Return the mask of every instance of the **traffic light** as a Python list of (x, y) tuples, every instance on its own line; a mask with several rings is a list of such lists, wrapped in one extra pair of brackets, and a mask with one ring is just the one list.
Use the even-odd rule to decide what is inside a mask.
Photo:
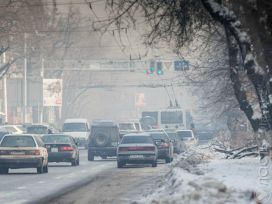
[(157, 62), (157, 67), (156, 71), (157, 75), (162, 75), (163, 73), (163, 67), (162, 62)]
[(150, 75), (148, 74), (152, 75), (154, 73), (155, 69), (155, 61), (151, 61), (149, 67), (146, 71), (146, 74)]

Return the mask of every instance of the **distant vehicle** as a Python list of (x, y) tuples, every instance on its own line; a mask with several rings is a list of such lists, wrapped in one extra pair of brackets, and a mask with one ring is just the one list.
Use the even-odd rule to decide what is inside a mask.
[(140, 120), (144, 130), (147, 130), (152, 128), (154, 129), (158, 128), (162, 128), (166, 129), (168, 128), (173, 129), (190, 128), (190, 126), (192, 122), (192, 118), (190, 112), (187, 111), (187, 112), (182, 109), (178, 107), (174, 107), (166, 109), (151, 111), (143, 111), (141, 120)]
[(214, 132), (210, 131), (199, 131), (201, 132), (197, 132), (198, 144), (208, 144), (210, 140), (212, 140), (214, 137)]
[(157, 148), (149, 134), (141, 133), (132, 133), (130, 134), (124, 135), (117, 150), (117, 166), (118, 168), (122, 168), (125, 164), (131, 164), (140, 163), (140, 164), (144, 163), (148, 163), (152, 165), (152, 167), (156, 167), (157, 166), (157, 162), (158, 152)]
[(197, 143), (197, 138), (195, 136), (193, 131), (191, 130), (177, 130), (177, 135), (180, 140), (184, 141), (186, 145), (196, 145)]
[(158, 148), (158, 158), (160, 159), (164, 159), (166, 163), (170, 163), (173, 159), (173, 153), (174, 149), (173, 144), (170, 139), (166, 132), (162, 131), (156, 131), (152, 130), (154, 131), (147, 131), (147, 132), (153, 139), (155, 143)]
[(16, 126), (18, 125), (5, 125), (0, 127), (0, 131), (11, 132), (9, 133), (16, 134), (23, 134), (23, 131), (18, 127)]
[(0, 145), (0, 174), (8, 174), (9, 169), (28, 168), (36, 168), (38, 174), (44, 173), (48, 173), (48, 155), (47, 150), (44, 146), (44, 144), (40, 137), (35, 135), (21, 134), (13, 134), (11, 135), (5, 135), (2, 139)]
[(89, 123), (87, 119), (76, 118), (74, 119), (67, 119), (65, 120), (62, 128), (62, 132), (67, 135), (69, 135), (75, 138), (77, 142), (79, 147), (82, 147), (87, 148), (87, 142), (90, 132), (90, 127)]
[(0, 141), (1, 143), (1, 139), (6, 135), (11, 134), (13, 133), (7, 132), (4, 130), (0, 130)]
[(173, 143), (174, 149), (174, 153), (175, 153), (179, 154), (186, 151), (187, 150), (186, 145), (182, 140), (178, 139), (178, 138), (177, 134), (175, 130), (165, 130), (169, 137)]
[(123, 135), (131, 133), (137, 133), (139, 131), (136, 126), (135, 122), (121, 122), (117, 125), (119, 125), (119, 132), (121, 139), (123, 136)]
[(50, 134), (48, 135), (43, 135), (42, 139), (48, 152), (48, 158), (49, 162), (70, 162), (72, 166), (76, 166), (79, 165), (79, 151), (76, 143), (73, 137), (71, 136), (60, 134)]
[(34, 134), (41, 135), (48, 134), (52, 134), (57, 131), (50, 125), (48, 124), (31, 124), (26, 127), (26, 134)]
[(108, 157), (116, 156), (117, 147), (119, 143), (120, 138), (119, 135), (119, 129), (117, 124), (110, 120), (100, 120), (92, 123), (91, 128), (91, 133), (88, 140), (88, 159), (89, 161), (93, 161), (95, 156), (99, 156), (103, 159), (105, 159)]

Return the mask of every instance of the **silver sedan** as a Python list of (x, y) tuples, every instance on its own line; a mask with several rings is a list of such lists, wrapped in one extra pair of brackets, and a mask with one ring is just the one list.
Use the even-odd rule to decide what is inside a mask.
[(139, 134), (130, 134), (124, 135), (117, 149), (117, 166), (118, 168), (122, 168), (125, 164), (143, 164), (147, 163), (152, 164), (152, 168), (157, 166), (157, 162), (158, 152), (157, 148), (153, 141), (153, 140), (149, 134), (141, 133), (137, 133)]

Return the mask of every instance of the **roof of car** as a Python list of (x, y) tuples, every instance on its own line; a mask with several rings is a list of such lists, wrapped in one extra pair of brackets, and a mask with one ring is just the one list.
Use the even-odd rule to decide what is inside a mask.
[(83, 118), (71, 118), (67, 119), (63, 122), (66, 123), (84, 123), (88, 122), (88, 120)]
[(35, 136), (34, 137), (38, 135), (32, 134), (8, 134), (4, 136), (21, 136), (19, 137), (23, 136), (21, 137), (28, 136), (33, 136), (31, 137)]
[(147, 133), (128, 133), (130, 134), (126, 134), (122, 137), (138, 136), (151, 136)]
[(108, 127), (115, 126), (117, 127), (118, 126), (114, 121), (110, 120), (96, 120), (90, 125), (93, 126), (104, 126)]
[(43, 134), (43, 136), (41, 137), (48, 136), (65, 136), (72, 137), (72, 136), (65, 134), (59, 133), (61, 134), (55, 133), (53, 134)]

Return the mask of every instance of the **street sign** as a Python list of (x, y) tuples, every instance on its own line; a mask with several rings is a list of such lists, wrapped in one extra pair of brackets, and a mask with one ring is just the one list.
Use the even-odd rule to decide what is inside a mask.
[(43, 105), (46, 106), (62, 106), (62, 79), (43, 79)]
[(175, 71), (184, 71), (189, 70), (189, 61), (185, 60), (181, 60), (177, 61), (174, 61), (174, 67)]

